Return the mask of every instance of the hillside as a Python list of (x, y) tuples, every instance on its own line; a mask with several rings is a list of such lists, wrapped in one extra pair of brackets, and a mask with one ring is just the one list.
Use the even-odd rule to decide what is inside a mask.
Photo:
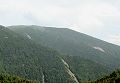
[(59, 53), (53, 50), (38, 44), (36, 44), (28, 39), (25, 38), (20, 36), (12, 31), (2, 26), (0, 26), (0, 73), (9, 73), (11, 75), (16, 75), (25, 78), (33, 80), (38, 80), (42, 82), (49, 83), (54, 83), (58, 82), (67, 83), (73, 83), (74, 79), (72, 79), (70, 75), (67, 72), (65, 66), (61, 60), (57, 55), (61, 56), (60, 55)]
[(75, 75), (79, 81), (96, 80), (94, 79), (100, 78), (100, 77), (105, 75), (109, 73), (110, 73), (111, 69), (110, 68), (100, 64), (94, 62), (87, 59), (82, 58), (78, 56), (63, 56), (62, 58), (65, 60), (68, 65), (69, 69), (73, 72), (74, 72)]
[(114, 69), (114, 68), (118, 68), (120, 64), (119, 59), (120, 61), (120, 46), (119, 46), (112, 44), (106, 42), (92, 37), (69, 29), (63, 28), (54, 28), (50, 27), (32, 26), (24, 26), (20, 25), (22, 26), (13, 26), (7, 27), (14, 31), (27, 38), (41, 44), (52, 48), (58, 50), (58, 51), (63, 53), (66, 54), (73, 56), (79, 56), (96, 62), (101, 64), (106, 65)]
[[(108, 67), (105, 66), (95, 62), (84, 59), (80, 57), (79, 56), (78, 64), (80, 64), (81, 65), (77, 68), (77, 66), (78, 65), (73, 65), (78, 63), (73, 59), (73, 61), (70, 60), (74, 57), (72, 57), (58, 53), (58, 52), (45, 46), (39, 45), (41, 44), (36, 43), (32, 40), (30, 40), (27, 36), (27, 38), (22, 36), (22, 35), (15, 33), (17, 32), (12, 31), (7, 28), (3, 26), (0, 26), (0, 73), (5, 74), (7, 73), (11, 75), (15, 75), (28, 79), (35, 80), (39, 80), (40, 82), (51, 83), (73, 83), (73, 82), (77, 83), (82, 80), (95, 79), (98, 77), (107, 73), (110, 71)], [(99, 67), (101, 69), (100, 72), (93, 68), (97, 68)], [(91, 67), (88, 65), (92, 65), (96, 67)], [(67, 63), (70, 67), (66, 66)], [(90, 77), (92, 73), (92, 77), (90, 79)], [(71, 59), (69, 59), (70, 57)], [(75, 69), (79, 69), (77, 70)]]
[[(59, 52), (63, 54), (57, 55), (61, 58), (62, 57), (66, 61), (70, 67), (70, 70), (75, 74), (78, 79), (85, 80), (92, 79), (96, 79), (96, 78), (108, 73), (114, 68), (112, 64), (112, 66), (109, 66), (106, 64), (112, 60), (114, 61), (115, 65), (118, 65), (119, 63), (116, 62), (119, 62), (113, 59), (115, 58), (111, 57), (107, 58), (108, 55), (105, 55), (107, 54), (99, 50), (94, 48), (94, 49), (86, 44), (83, 44), (83, 42), (80, 42), (80, 44), (78, 45), (74, 42), (73, 41), (79, 42), (80, 41), (75, 40), (69, 41), (67, 40), (70, 40), (70, 37), (67, 38), (68, 35), (65, 35), (66, 30), (72, 32), (74, 32), (68, 29), (61, 29), (51, 28), (36, 26), (24, 26), (20, 25), (22, 26), (17, 26), (7, 27), (9, 28), (13, 31), (24, 37), (28, 40), (36, 42), (38, 44), (40, 44), (54, 49), (59, 51)], [(104, 56), (104, 57), (101, 58), (101, 56)], [(58, 39), (56, 38), (57, 36), (58, 38)], [(62, 51), (59, 50), (62, 49)], [(63, 56), (64, 53), (64, 57), (61, 56)], [(62, 33), (60, 32), (63, 31)], [(107, 59), (107, 61), (105, 60), (106, 59)], [(63, 33), (64, 31), (64, 35)], [(75, 38), (74, 36), (73, 38)], [(78, 54), (79, 52), (79, 56)], [(105, 59), (104, 58), (105, 57)]]
[(11, 26), (7, 27), (14, 31), (27, 38), (36, 42), (37, 43), (50, 47), (57, 50), (62, 53), (66, 54), (67, 55), (75, 56), (79, 56), (93, 61), (109, 67), (113, 69), (118, 68), (120, 64), (120, 46), (115, 45), (98, 39), (92, 37), (85, 34), (81, 33), (65, 28), (55, 28), (49, 27), (33, 26), (35, 25), (29, 26), (25, 26), (21, 25), (19, 26)]
[(109, 75), (105, 76), (100, 79), (95, 80), (97, 81), (88, 82), (91, 83), (120, 83), (120, 70), (117, 70), (115, 71)]

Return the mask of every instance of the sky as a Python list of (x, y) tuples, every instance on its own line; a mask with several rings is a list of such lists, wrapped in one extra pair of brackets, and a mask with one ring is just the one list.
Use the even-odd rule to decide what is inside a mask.
[(69, 28), (92, 36), (115, 44), (120, 45), (120, 4), (120, 0), (0, 0), (0, 25), (8, 26), (13, 25), (34, 25), (45, 26), (63, 28)]

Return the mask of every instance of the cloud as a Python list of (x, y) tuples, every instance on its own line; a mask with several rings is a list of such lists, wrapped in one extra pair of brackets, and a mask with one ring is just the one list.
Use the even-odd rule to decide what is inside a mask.
[[(26, 0), (13, 0), (9, 2), (8, 0), (3, 0), (5, 1), (0, 1), (0, 10), (7, 11), (8, 14), (12, 12), (14, 13), (19, 12), (16, 14), (21, 14), (18, 16), (22, 16), (22, 14), (27, 14), (27, 16), (29, 12), (30, 15), (29, 16), (33, 16), (30, 18), (35, 18), (36, 20), (36, 21), (32, 23), (38, 22), (35, 24), (46, 24), (44, 25), (49, 24), (46, 26), (51, 26), (62, 27), (66, 26), (67, 27), (76, 27), (75, 30), (87, 31), (88, 27), (92, 28), (89, 30), (93, 30), (98, 29), (95, 27), (99, 27), (97, 28), (104, 26), (103, 20), (105, 20), (102, 18), (105, 18), (109, 16), (119, 16), (119, 13), (117, 9), (112, 5), (108, 3), (97, 2), (94, 0), (91, 1), (91, 2), (87, 0), (79, 0), (81, 1), (75, 0), (70, 0), (72, 1), (64, 0), (45, 0), (46, 1), (38, 0), (30, 0), (32, 1)], [(14, 21), (16, 20), (11, 20)], [(17, 17), (16, 15), (15, 17)], [(92, 3), (93, 2), (95, 3)], [(66, 5), (68, 6), (65, 6)], [(41, 23), (38, 23), (39, 22)]]
[(106, 3), (98, 3), (94, 4), (87, 4), (80, 8), (79, 13), (79, 19), (78, 24), (79, 22), (78, 27), (83, 27), (79, 29), (82, 29), (86, 31), (87, 28), (89, 31), (89, 27), (91, 30), (101, 29), (99, 28), (106, 28), (103, 26), (107, 25), (103, 22), (106, 22), (110, 20), (109, 18), (114, 18), (118, 17), (116, 18), (120, 17), (120, 11), (114, 6), (110, 4)]
[(120, 45), (120, 34), (115, 34), (117, 35), (108, 35), (104, 40), (109, 42), (112, 43), (119, 45)]

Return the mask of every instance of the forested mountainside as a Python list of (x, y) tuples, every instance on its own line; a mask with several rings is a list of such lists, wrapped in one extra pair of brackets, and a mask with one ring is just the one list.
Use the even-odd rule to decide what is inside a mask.
[(53, 50), (40, 45), (36, 44), (33, 42), (27, 39), (22, 37), (10, 30), (2, 26), (0, 26), (0, 73), (9, 73), (11, 75), (16, 75), (25, 78), (33, 80), (38, 80), (42, 82), (45, 81), (45, 83), (59, 83), (57, 82), (66, 83), (73, 83), (74, 80), (71, 77), (67, 72), (65, 66), (61, 60), (57, 55), (59, 55), (60, 54)]
[(35, 25), (29, 26), (25, 26), (19, 25), (21, 26), (11, 26), (7, 27), (14, 31), (27, 38), (41, 44), (52, 48), (58, 50), (58, 51), (67, 55), (74, 56), (78, 56), (91, 60), (95, 62), (109, 67), (113, 69), (118, 68), (120, 65), (120, 46), (119, 46), (109, 43), (106, 42), (81, 33), (65, 28), (55, 28), (49, 27), (33, 26)]
[(107, 74), (111, 72), (109, 71), (113, 70), (109, 68), (110, 67), (104, 66), (102, 65), (86, 59), (84, 59), (79, 56), (63, 56), (62, 58), (65, 60), (68, 65), (69, 69), (73, 72), (74, 72), (75, 75), (80, 82), (84, 82), (89, 80), (93, 80), (94, 78), (94, 80), (101, 77), (102, 76), (103, 76)]
[(100, 79), (98, 79), (95, 81), (87, 82), (90, 83), (120, 83), (120, 70), (117, 70), (115, 71), (109, 75), (105, 76)]
[(35, 81), (29, 80), (15, 76), (5, 75), (0, 75), (0, 83), (41, 83), (37, 81)]
[[(110, 72), (110, 68), (109, 68), (106, 66), (96, 62), (81, 58), (82, 57), (74, 57), (62, 54), (52, 49), (37, 43), (36, 43), (32, 40), (31, 40), (29, 36), (25, 37), (3, 26), (0, 26), (0, 73), (4, 74), (8, 73), (7, 74), (19, 76), (28, 79), (41, 81), (39, 82), (44, 83), (78, 83), (82, 80), (95, 79), (109, 72)], [(91, 64), (92, 66), (92, 67), (90, 66)]]

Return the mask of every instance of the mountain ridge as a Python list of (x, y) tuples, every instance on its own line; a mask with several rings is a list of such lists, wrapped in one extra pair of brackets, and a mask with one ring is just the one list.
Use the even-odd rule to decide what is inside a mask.
[[(42, 81), (42, 72), (44, 72), (45, 76), (45, 82), (52, 83), (56, 83), (58, 80), (62, 82), (66, 83), (66, 81), (71, 83), (72, 81), (72, 80), (67, 73), (64, 67), (64, 66), (61, 61), (61, 60), (56, 56), (60, 54), (49, 48), (42, 46), (31, 41), (30, 40), (18, 35), (12, 31), (6, 28), (7, 29), (3, 29), (5, 30), (0, 31), (0, 48), (1, 64), (0, 64), (3, 69), (4, 70), (0, 72), (3, 73), (9, 73), (11, 75), (15, 75), (29, 79)], [(43, 70), (45, 71), (41, 71), (41, 69)]]
[[(91, 75), (91, 78), (89, 79), (95, 79), (100, 76), (106, 74), (110, 72), (110, 69), (106, 66), (100, 64), (93, 61), (88, 60), (80, 57), (74, 57), (66, 55), (65, 56), (63, 52), (60, 53), (52, 48), (50, 48), (41, 44), (37, 43), (29, 38), (28, 37), (25, 32), (25, 36), (22, 35), (14, 31), (9, 29), (10, 28), (5, 28), (4, 30), (0, 31), (0, 58), (1, 56), (0, 65), (1, 69), (3, 69), (0, 73), (8, 73), (11, 75), (16, 75), (25, 78), (33, 80), (37, 80), (41, 82), (45, 81), (45, 83), (54, 83), (58, 82), (67, 83), (71, 83), (75, 82), (68, 72), (66, 68), (66, 67), (61, 60), (61, 58), (65, 60), (68, 64), (70, 67), (70, 71), (73, 72), (73, 73), (78, 80), (78, 81), (82, 81), (80, 79), (84, 80), (88, 80)], [(76, 64), (79, 64), (79, 68), (77, 68)], [(82, 74), (77, 74), (78, 72)], [(31, 36), (30, 34), (27, 35)], [(94, 67), (91, 67), (92, 65)], [(92, 73), (92, 74), (90, 73), (91, 71)], [(31, 38), (33, 38), (32, 36)], [(91, 66), (89, 66), (90, 64)], [(89, 72), (88, 70), (89, 68)], [(76, 70), (77, 69), (79, 70)]]
[[(81, 33), (68, 29), (60, 28), (62, 29), (55, 28), (35, 26), (11, 26), (7, 28), (9, 28), (14, 31), (20, 34), (25, 37), (27, 32), (28, 35), (31, 36), (32, 40), (36, 42), (54, 49), (58, 50), (60, 52), (70, 55), (76, 56), (80, 56), (84, 58), (92, 60), (99, 63), (104, 64), (111, 66), (113, 66), (113, 68), (115, 68), (119, 67), (120, 63), (117, 61), (120, 60), (120, 56), (119, 54), (120, 50), (120, 46), (109, 43), (95, 38), (82, 33)], [(115, 63), (112, 63), (113, 62)]]
[[(15, 27), (21, 27), (21, 28), (24, 28), (27, 27), (30, 28), (30, 27), (39, 28), (40, 30), (41, 28), (45, 28), (45, 29), (56, 29), (57, 30), (59, 29), (59, 30), (68, 30), (68, 31), (71, 31), (79, 34), (82, 34), (92, 38), (91, 37), (100, 40), (100, 41), (103, 41), (110, 44), (112, 44), (120, 47), (119, 45), (113, 44), (114, 43), (109, 42), (96, 37), (94, 37), (79, 31), (68, 28), (63, 28), (63, 27), (60, 28), (61, 27), (57, 28), (57, 27), (49, 27), (49, 26), (46, 27), (46, 26), (39, 26), (39, 25), (13, 25), (13, 26), (6, 26), (7, 28), (9, 28), (13, 30)], [(2, 26), (2, 25), (1, 25)], [(13, 28), (13, 29), (12, 28)]]

